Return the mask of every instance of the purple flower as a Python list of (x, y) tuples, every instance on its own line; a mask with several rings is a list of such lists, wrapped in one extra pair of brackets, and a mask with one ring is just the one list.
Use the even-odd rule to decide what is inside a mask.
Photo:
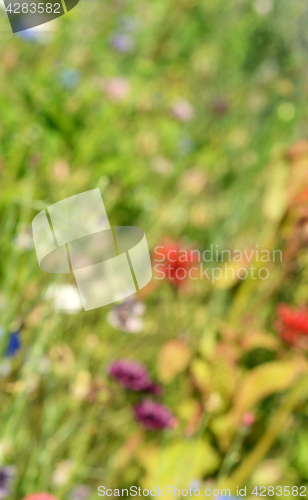
[(0, 500), (5, 499), (10, 494), (11, 486), (15, 476), (15, 468), (13, 467), (3, 467), (1, 468), (0, 469)]
[(160, 394), (160, 386), (153, 384), (148, 374), (146, 369), (141, 365), (135, 362), (129, 360), (123, 359), (119, 359), (114, 361), (109, 370), (109, 374), (113, 377), (117, 379), (122, 387), (132, 390), (137, 391), (145, 391), (150, 392), (156, 394)]
[(152, 430), (156, 430), (163, 429), (167, 427), (174, 427), (176, 420), (166, 407), (160, 404), (153, 401), (143, 401), (134, 407), (134, 411), (136, 419), (147, 429)]
[(134, 40), (129, 34), (123, 33), (114, 33), (110, 38), (110, 43), (111, 47), (120, 52), (126, 53), (130, 52), (134, 49), (135, 45), (135, 41)]

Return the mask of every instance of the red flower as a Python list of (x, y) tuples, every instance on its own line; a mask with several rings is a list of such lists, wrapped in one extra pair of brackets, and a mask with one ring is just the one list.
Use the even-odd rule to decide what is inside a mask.
[(162, 244), (155, 247), (153, 254), (153, 259), (155, 263), (155, 269), (158, 274), (157, 279), (164, 279), (170, 282), (175, 287), (181, 287), (189, 277), (193, 279), (194, 275), (190, 276), (189, 272), (191, 269), (193, 263), (198, 261), (198, 256), (195, 251), (190, 248), (182, 246), (181, 243), (171, 239), (167, 239), (162, 240)]
[(38, 492), (36, 493), (32, 493), (23, 498), (23, 500), (58, 500), (58, 498), (53, 495), (49, 493), (43, 492)]
[(301, 340), (303, 336), (308, 336), (308, 309), (304, 308), (293, 308), (287, 304), (281, 303), (277, 308), (277, 318), (275, 326), (277, 331), (282, 339), (282, 340), (291, 345), (297, 345), (299, 340)]

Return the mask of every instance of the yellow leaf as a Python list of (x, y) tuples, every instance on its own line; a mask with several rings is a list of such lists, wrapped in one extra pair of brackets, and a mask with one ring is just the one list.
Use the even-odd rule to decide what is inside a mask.
[(263, 213), (266, 218), (275, 223), (281, 220), (286, 210), (287, 204), (288, 171), (288, 165), (282, 161), (269, 167), (266, 174), (267, 182), (267, 187), (263, 202)]
[(242, 347), (246, 350), (250, 350), (258, 348), (264, 348), (270, 350), (276, 350), (279, 346), (280, 342), (279, 342), (278, 338), (265, 332), (248, 332), (248, 335), (243, 336), (242, 341)]
[(208, 394), (211, 389), (211, 374), (209, 366), (205, 362), (198, 359), (195, 359), (192, 364), (191, 368), (191, 372), (194, 382), (198, 388), (202, 393)]
[[(143, 459), (142, 464), (146, 470), (146, 474), (141, 481), (141, 486), (148, 489), (157, 488), (158, 485), (165, 490), (165, 486), (172, 485), (179, 489), (188, 488), (192, 480), (215, 471), (219, 464), (219, 457), (217, 453), (208, 442), (200, 439), (196, 440), (189, 439), (188, 441), (177, 442), (166, 447), (150, 451), (150, 454), (147, 453), (142, 456)], [(167, 491), (165, 497), (169, 498), (173, 498), (173, 493)]]
[(175, 379), (177, 375), (186, 369), (188, 365), (192, 355), (190, 347), (183, 341), (179, 340), (170, 340), (164, 344), (158, 354), (157, 365), (157, 369), (158, 377), (162, 382), (166, 383), (170, 383)]
[(179, 418), (187, 423), (188, 422), (189, 422), (198, 409), (200, 405), (200, 404), (196, 399), (190, 398), (186, 398), (188, 399), (184, 399), (177, 405), (175, 413)]
[(248, 266), (248, 261), (244, 260), (239, 262), (235, 261), (226, 262), (220, 266), (216, 269), (220, 271), (219, 275), (215, 273), (214, 268), (212, 271), (214, 274), (214, 278), (213, 287), (224, 290), (231, 288), (237, 284), (242, 278), (246, 276), (246, 269)]
[(272, 394), (286, 390), (291, 386), (303, 368), (298, 359), (291, 361), (275, 361), (262, 364), (251, 370), (247, 373), (237, 393), (234, 410), (235, 414), (240, 414), (252, 408), (256, 403)]

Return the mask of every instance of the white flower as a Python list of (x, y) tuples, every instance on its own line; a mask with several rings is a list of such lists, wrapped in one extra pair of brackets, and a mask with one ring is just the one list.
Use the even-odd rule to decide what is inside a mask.
[(57, 311), (61, 311), (65, 313), (72, 314), (76, 313), (83, 309), (82, 303), (78, 289), (72, 285), (50, 285), (45, 294), (45, 299), (52, 301), (54, 309)]

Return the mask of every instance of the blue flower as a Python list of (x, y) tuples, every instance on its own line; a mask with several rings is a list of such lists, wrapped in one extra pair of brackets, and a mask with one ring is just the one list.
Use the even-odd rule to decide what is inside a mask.
[(14, 357), (17, 351), (20, 349), (21, 345), (20, 334), (20, 330), (13, 331), (15, 332), (10, 333), (7, 347), (6, 352), (6, 356), (9, 357)]

